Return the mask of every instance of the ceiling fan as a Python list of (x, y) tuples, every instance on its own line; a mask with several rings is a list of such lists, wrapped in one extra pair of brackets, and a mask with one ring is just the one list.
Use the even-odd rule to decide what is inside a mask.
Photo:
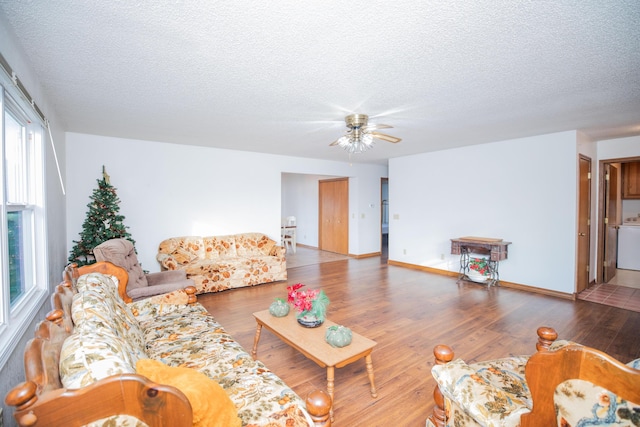
[(329, 145), (332, 146), (339, 146), (350, 153), (360, 153), (369, 149), (373, 146), (373, 138), (393, 143), (398, 143), (402, 139), (393, 136), (377, 132), (378, 129), (392, 128), (392, 126), (383, 124), (368, 124), (368, 116), (364, 114), (351, 114), (345, 117), (345, 122), (349, 130), (341, 137)]

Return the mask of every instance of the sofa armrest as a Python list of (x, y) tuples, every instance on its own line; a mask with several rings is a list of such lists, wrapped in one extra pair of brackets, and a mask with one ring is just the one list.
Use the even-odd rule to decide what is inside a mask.
[[(598, 350), (577, 344), (569, 344), (556, 350), (542, 351), (532, 355), (526, 367), (526, 380), (530, 389), (534, 404), (531, 412), (522, 416), (521, 427), (534, 427), (544, 425), (555, 425), (558, 415), (556, 411), (556, 390), (559, 385), (571, 380), (581, 380), (582, 384), (589, 383), (607, 398), (614, 410), (611, 415), (618, 419), (608, 421), (607, 425), (614, 425), (621, 422), (622, 417), (627, 418), (633, 412), (633, 408), (624, 408), (622, 403), (626, 401), (631, 406), (637, 406), (640, 401), (640, 371), (629, 366)], [(582, 418), (592, 418), (595, 414), (596, 408), (603, 408), (599, 402), (588, 400), (597, 394), (586, 393), (579, 399), (575, 399), (579, 403), (574, 409)], [(584, 390), (574, 389), (576, 395)], [(581, 403), (586, 400), (589, 404), (585, 405)], [(583, 412), (579, 412), (583, 407), (587, 407)]]
[(271, 250), (269, 254), (270, 256), (283, 257), (285, 256), (286, 251), (284, 246), (280, 246), (276, 245)]
[(35, 383), (28, 381), (20, 384), (12, 389), (5, 399), (6, 404), (16, 407), (14, 417), (18, 425), (46, 425), (52, 427), (87, 424), (97, 420), (118, 415), (130, 415), (150, 426), (159, 426), (164, 425), (189, 427), (193, 425), (192, 408), (186, 396), (177, 388), (152, 382), (146, 378), (135, 374), (112, 375), (80, 389), (57, 389), (44, 392), (38, 389)]
[(193, 286), (193, 281), (190, 279), (186, 279), (182, 281), (178, 281), (170, 283), (158, 284), (153, 286), (149, 286), (144, 288), (137, 288), (129, 290), (128, 293), (129, 297), (134, 301), (138, 301), (138, 300), (168, 293), (178, 290), (182, 290), (190, 286)]
[[(186, 272), (183, 270), (167, 270), (169, 271), (164, 271), (152, 273), (146, 275), (149, 286), (156, 286), (156, 285), (187, 280)], [(193, 282), (190, 284), (193, 285)]]

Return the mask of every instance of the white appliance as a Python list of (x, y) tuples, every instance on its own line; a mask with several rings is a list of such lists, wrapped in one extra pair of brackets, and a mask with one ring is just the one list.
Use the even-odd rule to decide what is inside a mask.
[(617, 268), (621, 269), (640, 270), (640, 225), (620, 225), (618, 232)]

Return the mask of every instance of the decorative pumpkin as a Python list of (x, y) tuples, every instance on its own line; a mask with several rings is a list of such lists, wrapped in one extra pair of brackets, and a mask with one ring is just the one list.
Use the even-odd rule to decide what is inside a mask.
[(342, 326), (338, 325), (334, 325), (327, 328), (325, 336), (325, 340), (333, 347), (338, 347), (336, 348), (344, 347), (350, 344), (352, 340), (352, 332), (349, 328)]
[(276, 317), (283, 317), (288, 315), (290, 308), (288, 303), (284, 299), (280, 298), (276, 298), (274, 302), (270, 305), (269, 310), (270, 314)]

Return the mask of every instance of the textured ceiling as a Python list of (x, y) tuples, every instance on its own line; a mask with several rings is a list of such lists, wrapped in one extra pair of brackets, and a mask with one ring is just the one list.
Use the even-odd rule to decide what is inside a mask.
[(516, 1), (477, 0), (472, 2), (387, 0), (383, 1), (251, 1), (215, 2), (211, 0), (175, 1), (0, 0), (0, 11), (30, 61), (66, 131), (345, 161), (349, 157), (341, 148), (328, 146), (345, 131), (344, 116), (353, 112), (371, 115), (370, 122), (393, 125), (386, 133), (403, 138), (399, 145), (378, 141), (373, 150), (352, 157), (355, 162), (385, 163), (388, 158), (485, 142), (577, 129), (597, 140), (640, 134), (640, 3), (636, 0)]

